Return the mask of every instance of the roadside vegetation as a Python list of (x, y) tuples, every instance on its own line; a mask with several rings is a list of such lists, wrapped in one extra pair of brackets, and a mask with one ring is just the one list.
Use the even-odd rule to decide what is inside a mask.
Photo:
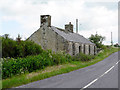
[[(9, 88), (14, 87), (25, 84), (35, 81), (51, 77), (52, 76), (58, 75), (63, 73), (67, 73), (74, 70), (86, 67), (94, 64), (102, 60), (107, 57), (111, 54), (118, 51), (118, 50), (119, 49), (115, 48), (109, 47), (111, 48), (108, 48), (104, 50), (95, 56), (94, 58), (92, 57), (93, 59), (86, 61), (81, 61), (78, 56), (74, 58), (77, 58), (77, 60), (73, 59), (72, 61), (72, 57), (69, 57), (69, 62), (68, 60), (67, 62), (68, 58), (64, 59), (65, 60), (63, 64), (63, 60), (61, 59), (59, 63), (57, 61), (57, 64), (50, 65), (42, 67), (43, 68), (39, 68), (35, 70), (33, 69), (35, 68), (31, 69), (33, 70), (32, 72), (30, 71), (29, 73), (28, 69), (23, 75), (22, 73), (17, 75), (18, 74), (14, 75), (11, 75), (11, 77), (4, 79), (3, 78), (2, 84), (3, 88)], [(60, 55), (55, 59), (59, 58), (57, 59), (61, 58), (62, 54), (60, 57)], [(29, 60), (33, 60), (33, 62), (34, 62), (34, 58)], [(35, 65), (34, 66), (31, 64), (35, 64), (34, 63), (31, 63), (30, 65), (32, 65), (34, 67)], [(40, 56), (36, 56), (36, 58), (38, 57)], [(39, 60), (38, 58), (37, 60), (35, 60), (36, 61)], [(46, 63), (45, 65), (47, 65)]]
[(43, 51), (39, 45), (31, 41), (26, 41), (28, 40), (25, 41), (21, 40), (21, 38), (19, 34), (17, 38), (15, 39), (17, 40), (13, 40), (12, 38), (10, 38), (8, 34), (5, 34), (2, 38), (2, 56), (3, 58), (10, 57), (10, 58), (25, 57), (31, 55), (37, 55), (41, 53)]
[(93, 33), (88, 39), (92, 42), (96, 44), (97, 48), (104, 48), (104, 45), (102, 43), (105, 39), (105, 37), (97, 34), (97, 32), (94, 36)]
[[(4, 53), (5, 53), (1, 59), (2, 63), (2, 88), (9, 88), (14, 87), (25, 84), (35, 81), (43, 79), (60, 74), (65, 73), (88, 66), (92, 65), (102, 60), (107, 57), (111, 54), (118, 51), (118, 48), (116, 48), (109, 46), (104, 46), (104, 48), (96, 55), (86, 55), (82, 53), (78, 54), (77, 55), (72, 57), (72, 56), (63, 52), (56, 52), (58, 53), (53, 52), (50, 50), (44, 50), (38, 45), (30, 41), (22, 41), (19, 35), (18, 34), (18, 38), (15, 40), (11, 39), (7, 36), (2, 37), (3, 43), (2, 41), (3, 47)], [(10, 50), (6, 51), (4, 51), (8, 49)], [(17, 54), (14, 52), (18, 52)], [(15, 50), (17, 51), (14, 51)]]

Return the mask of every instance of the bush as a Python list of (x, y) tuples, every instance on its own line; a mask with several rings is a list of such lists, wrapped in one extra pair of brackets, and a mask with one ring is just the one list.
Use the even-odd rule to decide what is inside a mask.
[(52, 55), (52, 59), (54, 63), (54, 64), (58, 64), (56, 65), (61, 64), (68, 62), (72, 61), (71, 60), (71, 56), (70, 55), (65, 53), (66, 52), (60, 52), (54, 53), (54, 51)]
[(36, 55), (38, 56), (29, 56), (25, 58), (21, 58), (13, 59), (12, 58), (8, 60), (7, 59), (3, 59), (2, 65), (3, 63), (2, 67), (3, 67), (2, 73), (2, 77), (3, 79), (9, 77), (19, 74), (27, 72), (32, 72), (38, 69), (42, 69), (46, 66), (47, 60), (47, 59), (42, 57), (41, 55)]
[(94, 58), (96, 56), (92, 55), (88, 55), (81, 53), (77, 54), (77, 55), (73, 57), (73, 61), (88, 61)]
[(14, 57), (15, 55), (15, 48), (17, 43), (13, 40), (8, 38), (7, 39), (3, 38), (2, 39), (2, 56), (5, 57)]
[(21, 57), (25, 57), (29, 55), (37, 55), (41, 53), (42, 53), (43, 50), (42, 50), (41, 46), (40, 46), (35, 43), (31, 41), (23, 41), (19, 42), (11, 39), (9, 38), (3, 38), (2, 36), (2, 57), (6, 57), (4, 58), (9, 57), (15, 57), (13, 58)]
[(36, 55), (27, 56), (26, 58), (15, 58), (17, 59), (11, 58), (5, 58), (1, 59), (2, 61), (2, 77), (3, 79), (14, 76), (14, 75), (18, 75), (22, 73), (31, 72), (38, 70), (43, 69), (47, 66), (49, 66), (61, 64), (73, 61), (88, 61), (94, 58), (94, 56), (92, 55), (86, 55), (82, 53), (78, 54), (75, 56), (71, 57), (70, 55), (63, 52), (57, 52), (57, 53), (50, 51), (52, 50), (48, 50), (46, 51), (44, 50), (40, 53), (42, 54)]
[(3, 79), (14, 76), (14, 75), (18, 75), (22, 73), (31, 72), (38, 70), (43, 69), (47, 66), (49, 66), (61, 64), (71, 61), (71, 56), (62, 52), (56, 53), (56, 54), (50, 50), (46, 51), (43, 51), (41, 54), (32, 56), (28, 56), (25, 58), (15, 58), (17, 59), (9, 58), (3, 58), (3, 61), (1, 58), (2, 62), (2, 68), (3, 66), (2, 70), (3, 68), (2, 73), (2, 77)]

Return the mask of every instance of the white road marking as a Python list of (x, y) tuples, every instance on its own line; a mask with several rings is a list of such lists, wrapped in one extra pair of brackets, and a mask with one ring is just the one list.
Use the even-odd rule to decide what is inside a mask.
[(118, 63), (119, 62), (115, 63), (118, 64)]
[(113, 65), (110, 69), (105, 72), (105, 74), (106, 74), (114, 68), (114, 67)]
[(99, 78), (103, 77), (105, 74), (106, 73), (102, 74)]
[(84, 87), (82, 88), (87, 88), (88, 87), (92, 84), (98, 80), (99, 79), (96, 79), (94, 80)]
[(116, 63), (117, 65), (120, 61), (120, 60)]
[(81, 89), (79, 90), (82, 90), (88, 87), (94, 83), (99, 79), (112, 70), (120, 61), (120, 60), (116, 63), (117, 64), (113, 66), (109, 69), (103, 74), (91, 82), (87, 85), (85, 86)]

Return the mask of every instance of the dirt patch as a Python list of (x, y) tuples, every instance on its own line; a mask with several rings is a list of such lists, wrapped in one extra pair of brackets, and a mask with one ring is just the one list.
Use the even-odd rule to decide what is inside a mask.
[[(27, 78), (28, 79), (38, 75), (41, 74), (54, 71), (58, 70), (62, 68), (65, 68), (65, 65), (58, 65), (56, 66), (50, 66), (45, 68), (45, 69), (38, 72), (34, 72), (30, 73), (26, 76)], [(74, 67), (74, 65), (70, 65), (73, 67)]]
[(69, 65), (72, 67), (76, 67), (78, 65)]

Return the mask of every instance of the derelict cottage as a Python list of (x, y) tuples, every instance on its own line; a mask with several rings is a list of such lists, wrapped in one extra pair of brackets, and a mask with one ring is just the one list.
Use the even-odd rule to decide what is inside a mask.
[(28, 39), (29, 40), (31, 40), (40, 45), (41, 45), (42, 48), (46, 50), (47, 49), (51, 49), (51, 50), (56, 52), (59, 51), (63, 51), (71, 55), (75, 55), (81, 52), (85, 54), (89, 54), (93, 55), (97, 53), (95, 44), (91, 42), (87, 39), (81, 35), (77, 33), (74, 33), (73, 30), (73, 26), (70, 21), (68, 25), (67, 23), (65, 26), (65, 29), (63, 29), (53, 26), (51, 26), (51, 16), (49, 15), (41, 15), (40, 18), (41, 23), (40, 28), (31, 35)]

